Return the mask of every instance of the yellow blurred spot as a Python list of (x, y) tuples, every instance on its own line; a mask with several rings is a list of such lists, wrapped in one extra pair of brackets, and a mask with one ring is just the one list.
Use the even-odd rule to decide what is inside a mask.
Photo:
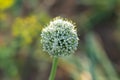
[(13, 24), (12, 31), (13, 36), (16, 37), (21, 37), (23, 41), (22, 45), (23, 43), (24, 45), (32, 43), (33, 39), (37, 37), (39, 37), (39, 36), (41, 29), (42, 28), (37, 19), (36, 16), (29, 16), (31, 17), (21, 18), (17, 18)]
[(81, 80), (92, 80), (92, 78), (89, 72), (83, 71), (85, 72), (82, 72), (80, 76)]
[(14, 4), (15, 0), (0, 0), (0, 10), (4, 10), (10, 7)]
[(0, 13), (0, 20), (5, 20), (7, 17), (8, 16), (4, 13)]

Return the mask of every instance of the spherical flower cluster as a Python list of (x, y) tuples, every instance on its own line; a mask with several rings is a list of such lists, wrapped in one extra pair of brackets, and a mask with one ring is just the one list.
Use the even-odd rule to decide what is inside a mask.
[(65, 20), (59, 17), (56, 18), (52, 21), (51, 21), (49, 25), (42, 30), (41, 39), (42, 37), (41, 42), (43, 46), (44, 51), (48, 52), (49, 54), (56, 57), (60, 56), (64, 56), (72, 54), (70, 53), (75, 53), (73, 52), (77, 49), (78, 43), (78, 38), (77, 33), (75, 29), (75, 25), (71, 22), (67, 20)]

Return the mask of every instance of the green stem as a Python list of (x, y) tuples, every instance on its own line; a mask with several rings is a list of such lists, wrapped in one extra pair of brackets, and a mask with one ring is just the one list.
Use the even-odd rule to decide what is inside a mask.
[(56, 57), (54, 57), (52, 65), (52, 69), (49, 77), (49, 80), (54, 80), (56, 72), (58, 62), (58, 58)]

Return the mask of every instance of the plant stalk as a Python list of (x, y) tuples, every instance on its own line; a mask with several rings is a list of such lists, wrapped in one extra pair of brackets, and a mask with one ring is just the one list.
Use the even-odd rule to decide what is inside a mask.
[(54, 57), (53, 60), (51, 72), (49, 78), (49, 80), (54, 80), (56, 72), (58, 61), (58, 57)]

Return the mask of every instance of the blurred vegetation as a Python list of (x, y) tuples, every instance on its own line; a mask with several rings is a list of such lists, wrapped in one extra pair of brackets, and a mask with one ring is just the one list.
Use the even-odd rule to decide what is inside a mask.
[(78, 49), (75, 54), (71, 56), (65, 57), (59, 59), (59, 66), (57, 72), (56, 79), (54, 80), (120, 80), (120, 0), (0, 0), (0, 80), (48, 80), (49, 72), (50, 74), (51, 64), (51, 57), (46, 53), (42, 51), (42, 47), (40, 43), (40, 36), (42, 28), (44, 28), (49, 22), (53, 17), (59, 16), (67, 18), (72, 20), (76, 23), (77, 27), (76, 26), (78, 33), (80, 39)]

